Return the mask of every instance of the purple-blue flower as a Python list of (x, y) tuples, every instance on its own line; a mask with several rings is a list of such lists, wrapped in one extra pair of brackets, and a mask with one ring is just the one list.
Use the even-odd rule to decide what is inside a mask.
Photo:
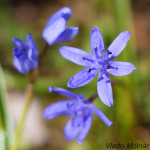
[(66, 125), (64, 129), (64, 134), (67, 140), (72, 140), (75, 138), (77, 138), (77, 142), (80, 143), (82, 143), (87, 135), (92, 124), (93, 118), (93, 113), (94, 113), (100, 117), (104, 123), (108, 126), (110, 126), (114, 123), (108, 119), (102, 111), (101, 111), (90, 102), (91, 101), (85, 100), (85, 99), (83, 95), (79, 95), (71, 92), (67, 90), (60, 88), (49, 87), (49, 91), (57, 93), (70, 98), (72, 100), (64, 100), (54, 103), (50, 105), (44, 110), (43, 117), (50, 120), (61, 115), (67, 116), (71, 116), (71, 118)]
[(43, 33), (43, 37), (45, 40), (49, 45), (62, 43), (64, 42), (68, 42), (72, 40), (76, 35), (78, 32), (78, 27), (70, 27), (66, 29), (66, 25), (69, 18), (71, 17), (72, 13), (71, 9), (67, 7), (64, 7), (62, 8), (51, 16), (48, 20), (48, 21), (45, 28), (44, 27)]
[(16, 69), (21, 73), (24, 74), (33, 70), (38, 66), (38, 52), (36, 44), (31, 35), (28, 32), (27, 37), (27, 41), (25, 42), (20, 39), (14, 37), (13, 36), (12, 41), (15, 43), (13, 55), (14, 55), (14, 59), (13, 64)]
[(104, 44), (101, 32), (100, 31), (97, 26), (91, 30), (91, 51), (93, 55), (90, 54), (84, 51), (77, 48), (65, 46), (60, 48), (60, 54), (65, 58), (79, 65), (86, 66), (88, 67), (75, 74), (71, 79), (70, 79), (67, 86), (71, 88), (75, 88), (83, 86), (87, 84), (94, 79), (94, 78), (99, 71), (99, 73), (97, 81), (97, 86), (98, 94), (103, 103), (109, 107), (113, 105), (113, 99), (112, 88), (110, 80), (108, 73), (109, 73), (116, 76), (122, 76), (127, 75), (131, 73), (136, 69), (134, 65), (131, 63), (127, 62), (115, 61), (111, 61), (114, 59), (120, 54), (125, 47), (128, 41), (130, 36), (130, 32), (129, 31), (125, 31), (119, 34), (117, 37), (111, 44), (107, 49), (103, 57), (104, 49)]

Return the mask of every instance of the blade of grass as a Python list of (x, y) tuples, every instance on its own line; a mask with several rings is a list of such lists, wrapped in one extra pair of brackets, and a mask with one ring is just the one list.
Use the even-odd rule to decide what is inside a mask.
[[(131, 32), (131, 36), (125, 48), (125, 49), (119, 57), (120, 57), (119, 60), (132, 62), (135, 66), (137, 68), (134, 74), (135, 75), (131, 74), (129, 77), (129, 81), (131, 80), (131, 76), (134, 76), (134, 84), (139, 80), (139, 76), (138, 61), (136, 48), (136, 44), (134, 32), (133, 19), (131, 5), (130, 0), (115, 0), (114, 3), (115, 17), (117, 29), (118, 33), (122, 32), (126, 30), (130, 31)], [(133, 80), (132, 81), (133, 83)]]
[(5, 140), (4, 138), (5, 144), (5, 149), (8, 150), (10, 149), (11, 137), (12, 137), (11, 135), (10, 124), (8, 114), (6, 103), (7, 99), (6, 101), (6, 88), (4, 76), (3, 71), (1, 67), (1, 64), (0, 67), (0, 113), (1, 123), (0, 125), (3, 127), (1, 127), (4, 131), (4, 136)]
[(0, 150), (6, 150), (5, 145), (5, 135), (4, 131), (0, 129)]

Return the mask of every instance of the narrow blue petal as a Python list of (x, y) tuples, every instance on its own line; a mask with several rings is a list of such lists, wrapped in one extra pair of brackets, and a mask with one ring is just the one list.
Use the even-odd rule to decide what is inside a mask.
[(86, 119), (80, 132), (79, 136), (77, 138), (77, 142), (81, 144), (83, 142), (87, 135), (91, 127), (93, 119), (93, 115), (91, 113)]
[(67, 85), (67, 87), (74, 88), (80, 87), (85, 85), (92, 81), (97, 73), (97, 70), (95, 69), (90, 69), (89, 67), (87, 68), (86, 68), (82, 70), (73, 76), (69, 81)]
[(62, 47), (61, 47), (59, 51), (62, 56), (66, 59), (70, 61), (79, 65), (85, 66), (89, 66), (90, 65), (89, 61), (88, 61), (83, 58), (92, 59), (93, 59), (93, 56), (86, 52), (77, 48), (65, 46), (64, 46)]
[(91, 30), (91, 50), (93, 55), (97, 58), (99, 57), (100, 59), (103, 55), (104, 49), (104, 44), (102, 35), (98, 27), (97, 26)]
[(21, 47), (23, 44), (24, 46), (24, 41), (23, 41), (20, 39), (13, 37), (12, 40), (15, 44), (16, 46)]
[(68, 42), (74, 39), (75, 35), (76, 36), (78, 32), (78, 27), (70, 27), (64, 31), (57, 39), (55, 42), (55, 44), (63, 43), (64, 42)]
[[(17, 46), (14, 46), (18, 48), (18, 50), (21, 50), (26, 47), (25, 42), (20, 39), (13, 37), (12, 40), (15, 44)], [(17, 49), (13, 49), (15, 50)], [(17, 51), (15, 51), (15, 52), (16, 52)]]
[(32, 58), (32, 61), (30, 58), (29, 61), (28, 66), (30, 67), (30, 71), (33, 70), (38, 67), (38, 58), (34, 58), (33, 60), (34, 55)]
[(50, 92), (58, 93), (59, 94), (70, 98), (77, 99), (78, 99), (79, 95), (69, 91), (62, 88), (59, 88), (50, 86), (49, 88), (48, 88)]
[(68, 122), (65, 127), (64, 130), (64, 134), (67, 140), (72, 140), (77, 137), (77, 136), (79, 133), (81, 129), (81, 126), (74, 126), (72, 122), (72, 120), (73, 116)]
[(95, 114), (108, 126), (110, 126), (114, 123), (112, 121), (107, 118), (103, 112), (93, 105), (92, 104), (92, 109)]
[(69, 110), (69, 105), (71, 105), (75, 102), (72, 100), (62, 100), (64, 101), (57, 102), (50, 105), (45, 109), (43, 113), (43, 117), (46, 119), (50, 119), (49, 120), (59, 116), (62, 115), (71, 115), (70, 108)]
[(20, 57), (14, 56), (14, 59), (13, 64), (16, 69), (21, 73), (24, 74), (28, 72), (29, 72), (37, 67), (38, 64), (39, 63), (33, 60), (29, 60), (26, 56), (22, 55), (18, 56)]
[(63, 17), (66, 21), (69, 19), (72, 13), (71, 9), (67, 7), (64, 7), (62, 8), (56, 12), (48, 19), (47, 24), (48, 25), (49, 25), (55, 22), (59, 17)]
[(134, 65), (131, 63), (127, 62), (113, 61), (110, 63), (110, 67), (111, 68), (107, 69), (107, 73), (108, 72), (113, 75), (116, 76), (122, 76), (127, 75), (131, 73), (136, 69)]
[(28, 49), (27, 54), (29, 61), (31, 61), (31, 66), (30, 64), (31, 70), (37, 67), (38, 65), (38, 52), (36, 44), (31, 35), (28, 33), (27, 36), (27, 45)]
[(59, 17), (61, 18), (58, 18), (55, 22), (51, 24), (46, 26), (43, 31), (43, 37), (49, 45), (53, 45), (51, 44), (55, 43), (56, 40), (65, 29), (66, 27), (66, 21), (63, 17)]
[(14, 56), (13, 64), (14, 66), (20, 73), (25, 74), (26, 73), (25, 70), (23, 70), (21, 62), (20, 62), (16, 56)]
[[(82, 115), (74, 115), (76, 116), (72, 117), (72, 124), (75, 128), (75, 125), (77, 127), (78, 126), (82, 126), (84, 122), (84, 119)], [(75, 113), (79, 112), (79, 110), (76, 110)]]
[(27, 36), (27, 42), (29, 47), (34, 47), (36, 50), (37, 48), (36, 44), (32, 37), (30, 33), (28, 33)]
[(38, 55), (37, 47), (35, 42), (29, 32), (27, 35), (27, 43), (29, 47), (30, 48), (31, 48), (33, 52), (32, 51), (33, 55)]
[(15, 56), (18, 56), (20, 52), (20, 48), (18, 46), (14, 46), (14, 48), (13, 46), (14, 52), (11, 53)]
[(105, 55), (108, 55), (108, 59), (113, 59), (117, 57), (122, 51), (125, 47), (130, 37), (130, 32), (129, 31), (125, 31), (121, 33), (120, 33), (111, 44), (108, 48)]
[(104, 73), (100, 72), (98, 77), (97, 86), (98, 94), (102, 102), (106, 105), (110, 107), (113, 105), (113, 99), (112, 88), (111, 84), (110, 79), (107, 73)]
[(20, 60), (21, 65), (22, 63), (22, 68), (24, 71), (26, 73), (31, 71), (37, 67), (38, 63), (36, 60), (29, 60), (28, 58), (26, 59), (22, 60), (24, 59)]

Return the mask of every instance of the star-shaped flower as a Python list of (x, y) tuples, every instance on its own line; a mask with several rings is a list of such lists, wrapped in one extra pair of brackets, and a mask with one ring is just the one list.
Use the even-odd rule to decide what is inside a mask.
[(71, 100), (63, 100), (52, 104), (48, 106), (45, 110), (43, 114), (43, 117), (50, 120), (61, 115), (68, 116), (72, 116), (68, 123), (67, 124), (64, 129), (64, 134), (67, 140), (72, 140), (75, 138), (77, 138), (77, 142), (80, 143), (82, 143), (87, 135), (92, 124), (93, 118), (93, 113), (94, 113), (100, 117), (104, 123), (108, 126), (110, 126), (114, 123), (108, 119), (102, 111), (101, 111), (96, 107), (89, 101), (84, 99), (83, 95), (79, 95), (71, 92), (67, 90), (60, 88), (49, 87), (49, 91), (57, 93), (67, 97), (71, 98)]
[(43, 37), (48, 44), (50, 45), (57, 44), (65, 42), (69, 42), (70, 41), (75, 37), (78, 32), (78, 27), (70, 27), (66, 29), (66, 25), (69, 18), (71, 17), (72, 13), (71, 9), (67, 7), (64, 7), (62, 8), (51, 16), (48, 20), (46, 26), (43, 31)]
[(20, 39), (14, 37), (13, 36), (12, 41), (15, 43), (13, 55), (14, 55), (14, 59), (13, 64), (16, 69), (21, 73), (24, 74), (31, 71), (37, 67), (38, 65), (38, 52), (36, 44), (33, 39), (31, 35), (28, 32), (27, 37), (27, 42), (25, 42)]
[(79, 65), (86, 66), (88, 67), (75, 74), (71, 79), (70, 79), (67, 86), (71, 88), (75, 88), (83, 86), (87, 84), (94, 79), (94, 78), (99, 71), (99, 73), (97, 81), (97, 86), (98, 94), (103, 103), (109, 107), (113, 105), (113, 99), (112, 88), (110, 80), (108, 73), (109, 73), (116, 76), (122, 76), (127, 75), (131, 73), (136, 69), (132, 63), (127, 62), (115, 61), (111, 61), (114, 59), (120, 54), (125, 47), (130, 36), (130, 32), (129, 31), (125, 31), (119, 34), (118, 36), (111, 44), (108, 48), (103, 57), (104, 49), (104, 44), (102, 36), (100, 31), (97, 26), (91, 31), (91, 51), (93, 55), (90, 54), (84, 51), (77, 48), (65, 46), (60, 48), (60, 54), (65, 58)]

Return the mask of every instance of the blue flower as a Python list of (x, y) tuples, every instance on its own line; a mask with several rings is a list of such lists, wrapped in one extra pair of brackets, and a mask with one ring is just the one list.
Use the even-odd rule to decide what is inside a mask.
[(14, 37), (13, 36), (12, 41), (15, 43), (13, 55), (14, 55), (14, 59), (13, 64), (16, 69), (21, 73), (24, 74), (33, 70), (34, 69), (38, 66), (38, 51), (36, 45), (36, 44), (33, 39), (31, 35), (28, 32), (27, 37), (27, 42), (25, 42), (20, 39)]
[(71, 100), (63, 100), (52, 104), (48, 106), (45, 110), (43, 114), (43, 117), (50, 120), (61, 115), (68, 116), (72, 116), (70, 120), (68, 122), (64, 129), (64, 134), (67, 140), (72, 140), (75, 138), (77, 138), (77, 142), (80, 143), (82, 143), (87, 135), (92, 124), (93, 118), (93, 113), (94, 113), (100, 117), (104, 123), (108, 126), (110, 126), (114, 123), (108, 119), (102, 111), (101, 111), (96, 107), (89, 101), (84, 99), (83, 95), (79, 95), (71, 92), (67, 90), (60, 88), (49, 87), (49, 91), (57, 93), (67, 97), (71, 98)]
[(66, 25), (69, 18), (70, 18), (72, 13), (71, 9), (67, 7), (64, 7), (62, 8), (51, 16), (48, 20), (48, 21), (45, 28), (44, 27), (43, 33), (43, 37), (45, 40), (49, 45), (56, 44), (57, 44), (70, 41), (75, 37), (78, 32), (78, 27), (70, 27), (66, 29)]
[(119, 34), (118, 36), (111, 44), (108, 48), (103, 57), (104, 49), (104, 44), (102, 36), (100, 31), (97, 26), (91, 31), (91, 51), (93, 55), (90, 54), (84, 51), (77, 48), (64, 46), (60, 48), (60, 54), (65, 58), (79, 65), (86, 66), (88, 67), (75, 74), (71, 79), (70, 79), (67, 86), (71, 88), (75, 88), (83, 86), (89, 83), (89, 82), (93, 80), (97, 73), (99, 72), (98, 78), (97, 81), (97, 86), (98, 94), (103, 103), (109, 107), (113, 105), (113, 99), (112, 88), (110, 80), (108, 73), (109, 73), (116, 76), (122, 76), (127, 75), (134, 71), (136, 69), (132, 63), (127, 62), (115, 61), (111, 61), (115, 58), (120, 54), (125, 47), (130, 36), (130, 32), (129, 31), (125, 31)]

